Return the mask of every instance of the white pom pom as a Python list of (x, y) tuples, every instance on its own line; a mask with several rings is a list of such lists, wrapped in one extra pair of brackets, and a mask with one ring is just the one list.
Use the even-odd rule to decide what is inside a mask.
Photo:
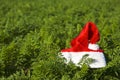
[(92, 50), (99, 50), (99, 45), (95, 44), (93, 44), (89, 43), (88, 48)]

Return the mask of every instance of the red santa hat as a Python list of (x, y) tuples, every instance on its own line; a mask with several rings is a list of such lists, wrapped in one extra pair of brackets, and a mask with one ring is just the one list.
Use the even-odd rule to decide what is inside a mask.
[(94, 61), (88, 64), (91, 68), (98, 68), (105, 67), (106, 65), (105, 56), (104, 58), (103, 49), (102, 51), (99, 47), (99, 45), (97, 45), (98, 40), (99, 42), (100, 36), (99, 32), (95, 24), (91, 22), (88, 22), (84, 27), (80, 34), (75, 38), (71, 41), (71, 48), (61, 50), (62, 55), (66, 60), (67, 62), (65, 63), (69, 63), (71, 61), (77, 66), (81, 66), (81, 64), (79, 64), (83, 59), (85, 54), (86, 56), (87, 54), (87, 58), (85, 59), (93, 59)]

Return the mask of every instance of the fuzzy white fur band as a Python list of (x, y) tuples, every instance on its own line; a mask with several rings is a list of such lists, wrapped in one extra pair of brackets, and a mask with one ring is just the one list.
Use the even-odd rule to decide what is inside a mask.
[(62, 56), (66, 59), (66, 63), (69, 63), (71, 61), (77, 66), (82, 66), (78, 64), (82, 59), (83, 56), (87, 54), (88, 56), (88, 58), (90, 58), (94, 60), (92, 63), (88, 64), (90, 67), (91, 68), (99, 68), (107, 66), (106, 65), (106, 63), (104, 55), (102, 52), (62, 52)]

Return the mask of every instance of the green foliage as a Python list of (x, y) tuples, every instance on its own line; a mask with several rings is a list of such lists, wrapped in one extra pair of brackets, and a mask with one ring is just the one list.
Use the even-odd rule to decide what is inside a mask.
[(89, 54), (85, 54), (85, 56), (84, 54), (81, 60), (78, 64), (82, 66), (82, 65), (86, 65), (89, 66), (89, 64), (93, 63), (95, 60), (91, 58), (88, 58)]
[[(62, 0), (11, 0), (0, 0), (0, 80), (119, 80), (120, 78), (120, 43), (120, 28), (119, 24), (120, 20), (120, 1), (118, 0)], [(71, 39), (78, 35), (84, 25), (84, 24), (89, 21), (95, 22), (98, 27), (101, 35), (101, 39), (99, 43), (98, 43), (103, 50), (107, 61), (107, 66), (103, 68), (99, 69), (90, 69), (87, 64), (82, 64), (82, 68), (75, 66), (72, 62), (69, 64), (65, 64), (63, 59), (59, 58), (58, 54), (61, 49), (70, 47), (70, 43)], [(82, 61), (89, 64), (94, 60), (86, 58), (89, 55), (85, 55)]]

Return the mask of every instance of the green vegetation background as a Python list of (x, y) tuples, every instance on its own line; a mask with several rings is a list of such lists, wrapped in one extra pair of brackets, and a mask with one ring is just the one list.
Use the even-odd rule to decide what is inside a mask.
[[(0, 80), (119, 80), (120, 78), (120, 0), (0, 0)], [(64, 64), (62, 59), (58, 58), (58, 53), (59, 53), (61, 49), (70, 47), (70, 43), (71, 39), (78, 35), (82, 28), (88, 21), (91, 21), (95, 23), (99, 29), (101, 35), (101, 39), (99, 43), (98, 43), (103, 50), (104, 48), (104, 53), (106, 57), (107, 65), (105, 68), (97, 69), (91, 69), (86, 66), (81, 67), (83, 68), (75, 67), (75, 66), (71, 64), (67, 65)]]

